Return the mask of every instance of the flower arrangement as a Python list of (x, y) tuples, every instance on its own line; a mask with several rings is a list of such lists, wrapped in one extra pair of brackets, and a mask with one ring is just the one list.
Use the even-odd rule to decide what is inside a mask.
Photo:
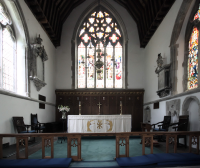
[(59, 105), (58, 108), (59, 112), (69, 112), (70, 110), (69, 106), (65, 106)]

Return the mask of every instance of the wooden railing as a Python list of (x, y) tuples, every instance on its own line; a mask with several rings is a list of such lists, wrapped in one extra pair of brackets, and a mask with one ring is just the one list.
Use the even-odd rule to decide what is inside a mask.
[[(191, 131), (183, 131), (181, 132), (137, 132), (115, 133), (47, 133), (15, 134), (0, 134), (0, 144), (2, 144), (3, 140), (3, 138), (8, 137), (15, 137), (16, 139), (16, 159), (28, 159), (28, 137), (41, 137), (42, 139), (42, 158), (54, 158), (54, 137), (67, 137), (67, 141), (68, 145), (67, 150), (68, 158), (72, 158), (74, 162), (75, 161), (81, 161), (81, 137), (106, 136), (115, 136), (116, 138), (116, 158), (121, 157), (129, 157), (129, 137), (132, 136), (141, 136), (142, 138), (142, 154), (145, 155), (145, 141), (147, 142), (148, 141), (151, 148), (151, 153), (153, 153), (153, 136), (159, 136), (161, 135), (166, 137), (166, 153), (170, 152), (169, 151), (169, 143), (173, 143), (174, 145), (174, 153), (178, 152), (177, 151), (177, 136), (180, 135), (184, 135), (189, 136), (189, 151), (186, 151), (191, 153), (192, 145), (196, 145), (197, 146), (196, 150), (196, 154), (199, 154), (199, 141), (200, 131), (191, 132)], [(25, 145), (25, 155), (24, 157), (20, 157), (19, 152), (19, 147), (20, 141), (21, 141), (25, 142), (24, 147)], [(51, 155), (49, 156), (45, 156), (45, 147), (48, 147), (46, 146), (51, 146)], [(71, 147), (77, 147), (77, 155), (72, 157), (71, 152)], [(125, 146), (125, 155), (120, 155), (120, 154), (119, 150), (120, 146)], [(0, 159), (4, 158), (3, 157), (2, 148), (3, 145), (0, 145)]]

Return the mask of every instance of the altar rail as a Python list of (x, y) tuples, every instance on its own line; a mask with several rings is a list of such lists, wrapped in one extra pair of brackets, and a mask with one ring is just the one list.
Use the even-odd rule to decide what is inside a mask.
[[(11, 134), (0, 134), (0, 144), (2, 144), (2, 142), (3, 138), (8, 137), (15, 137), (16, 139), (16, 159), (28, 159), (28, 137), (41, 137), (42, 139), (42, 157), (43, 159), (48, 158), (54, 158), (54, 137), (67, 137), (67, 144), (68, 146), (67, 151), (68, 149), (67, 154), (68, 158), (72, 158), (74, 162), (75, 161), (81, 161), (81, 137), (98, 136), (115, 136), (116, 138), (116, 158), (121, 157), (129, 157), (129, 137), (132, 136), (141, 136), (142, 138), (142, 154), (145, 155), (145, 141), (148, 142), (151, 148), (151, 155), (153, 152), (153, 136), (156, 136), (161, 135), (166, 136), (166, 153), (170, 152), (169, 151), (169, 143), (173, 143), (174, 145), (174, 153), (176, 153), (177, 149), (177, 136), (180, 135), (185, 135), (189, 136), (189, 151), (186, 151), (191, 153), (192, 144), (193, 145), (197, 145), (196, 152), (196, 154), (199, 154), (199, 141), (200, 131), (192, 131), (194, 132), (188, 131), (180, 132), (137, 132), (115, 133), (43, 133)], [(25, 148), (25, 155), (24, 157), (20, 157), (19, 152), (19, 143), (22, 140), (26, 143), (24, 144)], [(51, 146), (51, 155), (49, 156), (45, 156), (45, 147), (48, 147), (46, 146)], [(77, 147), (77, 156), (72, 156), (71, 153), (71, 147)], [(120, 154), (119, 150), (120, 146), (125, 146), (125, 155), (120, 155)], [(0, 160), (3, 157), (2, 148), (3, 145), (0, 145)]]

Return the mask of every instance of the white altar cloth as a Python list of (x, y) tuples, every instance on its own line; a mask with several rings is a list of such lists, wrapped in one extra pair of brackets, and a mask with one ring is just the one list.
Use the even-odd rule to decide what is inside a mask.
[(106, 133), (113, 132), (111, 133), (120, 132), (131, 132), (131, 115), (68, 115), (68, 133), (103, 133), (108, 132)]

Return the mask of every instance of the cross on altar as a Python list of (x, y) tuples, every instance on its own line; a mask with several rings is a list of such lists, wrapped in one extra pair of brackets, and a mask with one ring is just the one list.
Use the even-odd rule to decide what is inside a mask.
[(99, 116), (100, 114), (100, 107), (102, 104), (101, 105), (99, 101), (99, 104), (97, 104), (99, 107)]

